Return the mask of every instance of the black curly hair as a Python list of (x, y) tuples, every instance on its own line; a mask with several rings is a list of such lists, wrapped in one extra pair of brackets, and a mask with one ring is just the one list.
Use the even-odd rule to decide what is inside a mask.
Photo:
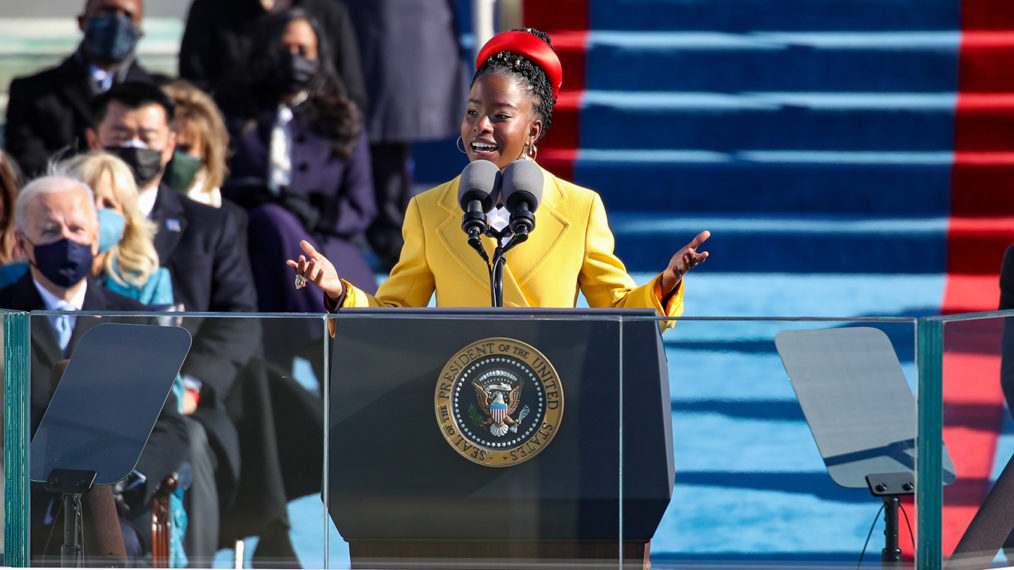
[[(526, 57), (506, 51), (502, 51), (488, 57), (478, 68), (473, 77), (470, 86), (474, 84), (479, 77), (488, 73), (508, 73), (522, 78), (528, 83), (528, 90), (536, 99), (535, 111), (542, 121), (542, 127), (539, 139), (547, 132), (551, 123), (553, 107), (556, 101), (553, 95), (553, 87), (546, 72), (538, 65)], [(546, 43), (552, 50), (556, 51), (548, 34), (534, 28), (518, 28), (511, 31), (521, 31), (534, 35)]]
[(362, 128), (360, 111), (347, 95), (344, 85), (338, 76), (331, 60), (329, 41), (316, 18), (301, 8), (293, 7), (263, 16), (254, 29), (253, 48), (246, 65), (240, 70), (227, 94), (219, 99), (225, 111), (254, 120), (264, 106), (276, 105), (282, 95), (273, 79), (274, 68), (282, 54), (278, 47), (280, 39), (289, 23), (296, 20), (307, 20), (317, 38), (319, 70), (306, 86), (307, 100), (294, 109), (295, 115), (306, 121), (312, 131), (332, 142), (333, 152), (340, 157), (348, 157), (356, 144)]

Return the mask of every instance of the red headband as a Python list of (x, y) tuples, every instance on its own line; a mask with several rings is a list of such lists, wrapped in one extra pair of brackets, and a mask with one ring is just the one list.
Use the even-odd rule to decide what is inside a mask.
[(509, 31), (498, 34), (489, 40), (479, 52), (476, 62), (477, 69), (491, 56), (503, 51), (521, 55), (531, 60), (536, 64), (547, 74), (553, 90), (553, 98), (556, 99), (562, 84), (562, 66), (557, 55), (547, 43), (535, 35), (521, 31)]

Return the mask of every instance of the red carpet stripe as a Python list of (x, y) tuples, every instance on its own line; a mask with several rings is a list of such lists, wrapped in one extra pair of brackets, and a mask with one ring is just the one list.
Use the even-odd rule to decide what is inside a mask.
[(588, 0), (525, 0), (523, 7), (523, 21), (525, 26), (533, 27), (549, 33), (561, 59), (564, 73), (562, 89), (554, 110), (551, 126), (539, 146), (539, 163), (563, 179), (574, 180), (574, 167), (580, 145), (580, 111), (582, 98), (585, 88), (585, 75), (589, 21)]
[[(948, 237), (948, 270), (941, 312), (945, 314), (995, 310), (999, 299), (998, 274), (1004, 250), (1014, 239), (1014, 92), (1014, 78), (1010, 72), (1014, 63), (1014, 3), (1003, 0), (963, 0), (962, 5), (962, 36), (959, 55), (959, 90), (955, 113), (955, 163), (952, 174), (951, 209)], [(944, 361), (944, 440), (957, 470), (958, 481), (944, 491), (942, 551), (946, 557), (953, 550), (988, 491), (997, 440), (1005, 411), (999, 383), (998, 323), (980, 324), (977, 331), (962, 324), (945, 331), (947, 351)]]

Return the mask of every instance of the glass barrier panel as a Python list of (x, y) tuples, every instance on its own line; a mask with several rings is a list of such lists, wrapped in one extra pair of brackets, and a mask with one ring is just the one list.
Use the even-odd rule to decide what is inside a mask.
[(4, 388), (3, 395), (4, 424), (3, 439), (4, 483), (0, 488), (4, 493), (2, 502), (4, 531), (0, 545), (3, 566), (28, 566), (28, 535), (27, 520), (22, 514), (28, 512), (28, 499), (27, 454), (29, 438), (28, 425), (28, 364), (29, 342), (29, 313), (0, 310), (0, 331), (2, 335)]
[[(656, 318), (623, 317), (620, 328), (593, 310), (586, 316), (566, 311), (561, 324), (539, 311), (517, 324), (502, 310), (497, 315), (401, 311), (344, 313), (333, 318), (337, 337), (328, 418), (328, 483), (324, 489), (337, 534), (348, 544), (352, 566), (406, 567), (442, 557), (445, 565), (504, 567), (533, 552), (531, 541), (575, 533), (585, 551), (557, 559), (584, 566), (594, 559), (608, 567), (643, 567), (645, 543), (653, 568), (693, 565), (805, 565), (820, 567), (851, 567), (863, 561), (874, 564), (885, 538), (868, 542), (885, 501), (872, 494), (861, 467), (882, 475), (887, 469), (864, 463), (895, 444), (908, 446), (888, 457), (913, 480), (915, 420), (915, 319), (684, 319), (658, 340)], [(469, 363), (483, 375), (484, 358), (496, 359), (499, 343), (474, 345), (497, 335), (527, 342), (557, 367), (568, 403), (558, 438), (544, 455), (499, 473), (481, 464), (497, 459), (464, 436), (490, 436), (468, 425), (486, 422), (477, 392), (457, 391), (455, 373), (469, 374)], [(887, 426), (871, 422), (829, 444), (858, 447), (859, 451), (827, 455), (827, 464), (799, 404), (776, 341), (782, 331), (850, 333), (876, 337), (877, 360), (856, 340), (845, 342), (846, 352), (833, 356), (860, 367), (886, 364), (896, 398), (875, 401)], [(558, 480), (577, 474), (583, 482), (572, 489), (582, 501), (593, 495), (588, 477), (611, 477), (612, 497), (596, 496), (597, 505), (582, 504), (577, 524), (556, 510), (565, 504), (551, 482), (531, 479), (528, 486), (508, 482), (550, 459), (564, 442), (584, 449), (566, 465), (551, 469)], [(547, 334), (545, 342), (562, 344), (581, 357), (557, 358), (557, 349), (528, 333), (505, 332), (560, 325), (572, 332)], [(795, 343), (795, 356), (820, 360), (829, 343), (804, 339)], [(912, 558), (914, 538), (903, 521), (903, 555)], [(618, 336), (610, 351), (591, 340), (615, 330)], [(578, 374), (579, 388), (569, 383), (570, 368), (581, 363), (594, 374)], [(550, 495), (536, 510), (526, 510), (527, 493)], [(827, 378), (830, 389), (852, 388), (851, 376)], [(455, 416), (453, 397), (458, 394), (457, 406), (475, 406), (476, 417)], [(586, 383), (607, 373), (620, 382), (597, 382), (592, 401)], [(590, 540), (602, 539), (615, 545), (587, 556)], [(506, 521), (516, 521), (492, 543), (490, 534)], [(447, 408), (441, 417), (440, 384), (445, 381)], [(588, 361), (615, 357), (612, 365), (589, 367)], [(575, 334), (571, 328), (594, 325), (599, 332)], [(508, 492), (519, 499), (498, 506)], [(346, 562), (329, 556), (332, 567)], [(433, 426), (428, 434), (415, 426)]]
[[(873, 564), (886, 543), (879, 511), (886, 504), (863, 478), (866, 462), (886, 455), (910, 474), (914, 465), (916, 320), (910, 319), (683, 319), (659, 336), (659, 318), (603, 311), (402, 309), (382, 311), (350, 310), (334, 316), (157, 314), (77, 314), (67, 352), (59, 349), (55, 313), (32, 314), (31, 430), (37, 429), (53, 383), (65, 382), (70, 399), (50, 405), (56, 428), (33, 448), (32, 518), (33, 560), (59, 565), (60, 515), (65, 495), (53, 481), (48, 496), (42, 487), (54, 468), (81, 470), (84, 460), (116, 462), (116, 452), (148, 434), (132, 423), (146, 409), (157, 430), (144, 449), (163, 444), (162, 464), (174, 463), (185, 490), (175, 504), (170, 492), (168, 517), (188, 516), (179, 550), (196, 566), (279, 566), (328, 567), (493, 567), (550, 562), (562, 567), (643, 567), (646, 558), (654, 568), (719, 565), (837, 567)], [(85, 498), (85, 543), (104, 545), (101, 529), (120, 530), (114, 507), (118, 500), (144, 521), (165, 476), (143, 461), (121, 481)], [(818, 420), (850, 409), (851, 397), (862, 403), (855, 415), (878, 412), (861, 426), (829, 432)], [(203, 492), (216, 492), (224, 514), (211, 524), (200, 509), (201, 452), (212, 468)], [(240, 460), (233, 473), (219, 425), (202, 416), (220, 408), (235, 431)], [(794, 388), (801, 369), (829, 363), (816, 386), (816, 409), (833, 404), (827, 413), (810, 414), (815, 385)], [(912, 511), (903, 497), (898, 545), (907, 561), (913, 556)], [(885, 361), (895, 390), (888, 398), (861, 379)], [(170, 361), (185, 329), (191, 343), (178, 379)], [(212, 546), (186, 548), (202, 526), (219, 535)], [(147, 391), (177, 392), (160, 412)], [(97, 423), (104, 432), (89, 439), (84, 427)], [(71, 361), (63, 376), (53, 368), (67, 355)], [(197, 393), (197, 412), (183, 414)], [(209, 438), (192, 437), (196, 422)], [(91, 547), (89, 556), (118, 555)]]
[[(1014, 539), (1009, 538), (1014, 522), (1010, 506), (1014, 498), (1014, 469), (1007, 469), (1014, 452), (1014, 426), (1008, 405), (1014, 389), (1014, 319), (999, 312), (941, 318), (932, 323), (939, 331), (935, 345), (927, 348), (938, 354), (938, 374), (925, 377), (925, 390), (932, 390), (925, 401), (933, 406), (936, 417), (927, 417), (921, 433), (929, 442), (942, 440), (944, 447), (939, 460), (943, 464), (942, 491), (939, 495), (927, 495), (925, 503), (929, 518), (919, 517), (925, 528), (927, 545), (938, 545), (940, 556), (926, 561), (926, 567), (939, 567), (941, 559), (950, 568), (978, 568), (1010, 565), (1014, 560)], [(929, 456), (925, 459), (929, 470), (939, 458)], [(955, 476), (948, 476), (948, 462), (953, 462)], [(927, 472), (927, 485), (936, 486), (931, 473)], [(939, 496), (939, 514), (933, 508)]]
[[(65, 517), (80, 500), (80, 520), (84, 533), (69, 540), (83, 543), (86, 565), (111, 565), (126, 558), (131, 566), (166, 564), (173, 567), (254, 567), (323, 567), (326, 524), (321, 494), (324, 411), (321, 387), (327, 364), (326, 323), (322, 316), (167, 313), (130, 314), (81, 312), (69, 314), (36, 312), (31, 315), (31, 405), (29, 425), (34, 436), (29, 461), (32, 501), (29, 515), (32, 564), (65, 565), (60, 549), (68, 540), (63, 531)], [(69, 333), (61, 348), (61, 331), (69, 327)]]
[[(620, 391), (622, 364), (629, 356), (617, 314), (603, 311), (480, 309), (388, 309), (343, 311), (332, 318), (335, 334), (328, 412), (326, 502), (335, 526), (327, 544), (342, 544), (347, 558), (330, 556), (329, 567), (428, 568), (582, 567), (620, 564), (621, 525), (620, 417), (630, 413), (619, 405), (626, 396)], [(640, 569), (644, 556), (643, 543), (634, 561)]]
[[(864, 475), (897, 471), (914, 481), (916, 420), (914, 398), (916, 320), (903, 318), (821, 319), (682, 318), (662, 335), (668, 377), (675, 471), (672, 498), (650, 540), (651, 568), (748, 567), (856, 568), (858, 564), (878, 565), (886, 542), (882, 498), (874, 495)], [(911, 496), (906, 496), (900, 523), (900, 547), (906, 560), (912, 560), (914, 538), (904, 518), (912, 519)], [(624, 458), (630, 457), (630, 439), (625, 437)], [(627, 375), (624, 382), (638, 382)]]

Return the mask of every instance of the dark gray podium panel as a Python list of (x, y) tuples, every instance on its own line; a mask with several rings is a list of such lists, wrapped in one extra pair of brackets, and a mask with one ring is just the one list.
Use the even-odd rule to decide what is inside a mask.
[[(846, 327), (837, 329), (787, 330), (776, 334), (776, 345), (829, 474), (842, 487), (867, 488), (866, 474), (915, 472), (916, 403), (894, 350), (886, 334), (878, 329), (867, 327)], [(953, 464), (945, 447), (943, 454), (945, 484), (955, 479)]]
[(97, 472), (96, 484), (105, 485), (115, 483), (127, 476), (134, 467), (190, 348), (191, 336), (184, 328), (125, 324), (101, 324), (89, 330), (77, 346), (31, 443), (30, 452), (30, 477), (32, 481), (45, 482), (53, 469), (73, 469)]
[[(620, 371), (622, 367), (623, 538), (651, 539), (672, 495), (674, 470), (668, 374), (657, 325), (651, 321), (603, 319), (607, 314), (651, 315), (643, 311), (511, 310), (393, 310), (343, 311), (337, 322), (330, 397), (328, 508), (336, 527), (346, 540), (398, 538), (435, 539), (610, 539), (620, 536)], [(509, 337), (534, 346), (556, 367), (564, 392), (564, 413), (555, 439), (536, 457), (515, 466), (495, 468), (474, 464), (458, 454), (443, 437), (434, 412), (434, 392), (443, 366), (464, 346), (489, 337)]]

